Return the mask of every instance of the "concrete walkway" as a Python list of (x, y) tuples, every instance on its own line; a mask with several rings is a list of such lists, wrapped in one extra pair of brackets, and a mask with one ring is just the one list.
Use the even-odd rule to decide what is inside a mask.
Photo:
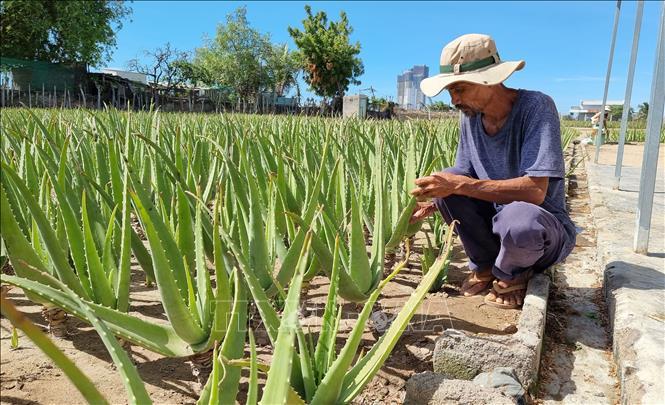
[[(647, 255), (635, 254), (632, 249), (635, 226), (642, 147), (637, 145), (627, 145), (625, 163), (619, 190), (613, 190), (614, 164), (616, 145), (604, 145), (597, 165), (588, 159), (586, 164), (591, 205), (597, 231), (598, 261), (604, 271), (604, 291), (607, 304), (612, 335), (614, 360), (617, 365), (621, 394), (621, 402), (625, 404), (665, 404), (665, 399), (665, 266), (665, 155), (665, 149), (661, 145), (650, 236), (649, 251)], [(589, 156), (593, 156), (593, 149), (589, 146), (587, 150)]]
[(552, 287), (549, 299), (546, 332), (543, 344), (540, 378), (537, 399), (546, 404), (613, 404), (619, 401), (618, 385), (611, 354), (611, 341), (602, 290), (603, 270), (597, 258), (596, 228), (591, 209), (584, 157), (584, 147), (578, 144), (573, 147), (571, 166), (576, 168), (568, 183), (568, 208), (571, 218), (579, 229), (575, 248), (565, 262), (551, 268)]

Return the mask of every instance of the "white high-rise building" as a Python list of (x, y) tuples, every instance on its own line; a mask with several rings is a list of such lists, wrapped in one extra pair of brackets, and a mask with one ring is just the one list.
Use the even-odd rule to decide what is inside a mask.
[(426, 99), (425, 96), (420, 89), (420, 83), (423, 79), (428, 77), (429, 71), (428, 67), (424, 65), (417, 65), (405, 71), (397, 77), (398, 90), (397, 95), (397, 102), (400, 107), (406, 109), (421, 109), (425, 104)]

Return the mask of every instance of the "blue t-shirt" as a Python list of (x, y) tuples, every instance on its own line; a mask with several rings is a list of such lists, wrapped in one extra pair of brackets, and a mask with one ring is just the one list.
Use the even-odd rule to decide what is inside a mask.
[[(485, 132), (481, 114), (477, 114), (473, 117), (461, 116), (460, 141), (457, 152), (455, 168), (471, 177), (482, 179), (500, 180), (528, 176), (550, 178), (545, 199), (540, 206), (555, 216), (563, 225), (568, 235), (567, 254), (573, 247), (576, 233), (575, 226), (569, 217), (565, 205), (564, 181), (565, 167), (561, 143), (560, 123), (555, 104), (550, 97), (540, 92), (520, 89), (510, 114), (504, 125), (495, 135), (491, 136)], [(498, 211), (503, 207), (499, 204), (495, 204)]]

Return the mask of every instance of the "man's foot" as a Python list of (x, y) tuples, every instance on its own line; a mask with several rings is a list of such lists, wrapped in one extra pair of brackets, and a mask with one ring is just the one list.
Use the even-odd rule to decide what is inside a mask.
[(473, 271), (464, 281), (461, 287), (460, 291), (464, 297), (468, 297), (476, 295), (485, 290), (490, 286), (494, 278), (490, 269), (485, 271)]
[(526, 293), (527, 284), (532, 275), (532, 271), (529, 271), (513, 280), (495, 280), (490, 292), (484, 299), (485, 303), (492, 306), (505, 309), (514, 309), (519, 308), (522, 306)]

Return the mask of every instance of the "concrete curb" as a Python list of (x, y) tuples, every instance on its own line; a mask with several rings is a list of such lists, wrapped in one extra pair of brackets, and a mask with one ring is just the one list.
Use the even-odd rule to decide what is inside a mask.
[[(550, 279), (545, 274), (535, 274), (528, 283), (526, 296), (518, 324), (518, 331), (513, 335), (482, 335), (467, 333), (452, 329), (446, 330), (436, 341), (433, 356), (433, 365), (434, 373), (415, 374), (407, 385), (405, 402), (412, 404), (459, 402), (469, 400), (473, 403), (496, 403), (499, 391), (487, 389), (480, 390), (478, 386), (469, 381), (482, 372), (489, 372), (498, 367), (513, 368), (522, 385), (526, 388), (532, 387), (537, 379), (546, 318)], [(470, 391), (477, 393), (471, 398), (466, 390), (469, 386), (475, 387)], [(433, 374), (438, 377), (433, 377), (428, 374)], [(437, 402), (432, 402), (435, 397)]]

